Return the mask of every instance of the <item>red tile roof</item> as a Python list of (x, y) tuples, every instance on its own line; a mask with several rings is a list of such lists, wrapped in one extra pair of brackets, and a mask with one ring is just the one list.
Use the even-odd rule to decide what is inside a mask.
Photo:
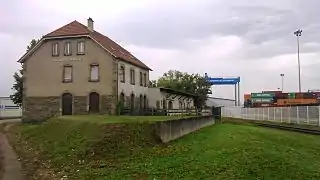
[(145, 69), (151, 70), (148, 66), (135, 57), (129, 52), (115, 42), (111, 40), (111, 39), (96, 31), (92, 31), (88, 29), (88, 27), (82, 24), (77, 21), (74, 21), (44, 36), (44, 38), (53, 37), (70, 36), (83, 35), (87, 35), (99, 43), (117, 58), (119, 58), (132, 64)]

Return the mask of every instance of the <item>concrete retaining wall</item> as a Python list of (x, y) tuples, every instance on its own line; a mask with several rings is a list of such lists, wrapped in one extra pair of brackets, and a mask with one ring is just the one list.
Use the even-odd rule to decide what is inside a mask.
[(174, 140), (204, 127), (211, 125), (215, 123), (214, 117), (210, 115), (210, 116), (189, 117), (188, 118), (178, 119), (168, 121), (158, 122), (155, 124), (157, 133), (162, 142), (168, 142), (172, 140)]

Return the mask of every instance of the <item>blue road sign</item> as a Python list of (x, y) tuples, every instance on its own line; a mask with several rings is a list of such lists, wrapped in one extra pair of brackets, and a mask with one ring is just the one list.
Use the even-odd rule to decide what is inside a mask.
[(207, 79), (211, 84), (212, 85), (234, 85), (240, 82), (240, 77), (234, 78), (211, 78), (207, 77)]

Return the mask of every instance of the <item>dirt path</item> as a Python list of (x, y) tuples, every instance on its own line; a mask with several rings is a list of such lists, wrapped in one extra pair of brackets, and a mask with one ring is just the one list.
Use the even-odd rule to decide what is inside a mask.
[[(2, 166), (0, 169), (3, 169), (3, 176), (2, 180), (23, 180), (25, 179), (23, 175), (22, 174), (21, 164), (18, 159), (16, 154), (10, 145), (6, 137), (3, 133), (0, 132), (0, 155), (0, 159), (2, 156), (2, 164), (1, 163), (0, 166), (2, 165)], [(1, 176), (0, 178), (1, 180)]]

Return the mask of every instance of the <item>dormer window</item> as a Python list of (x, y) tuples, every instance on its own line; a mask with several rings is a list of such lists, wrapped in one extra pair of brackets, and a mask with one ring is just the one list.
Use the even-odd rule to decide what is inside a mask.
[(64, 55), (68, 56), (72, 55), (72, 53), (71, 48), (72, 50), (71, 46), (71, 42), (66, 42), (65, 44), (64, 51)]
[(78, 55), (82, 55), (85, 54), (85, 42), (83, 41), (79, 41), (77, 45), (77, 53)]
[(59, 44), (57, 43), (53, 43), (52, 46), (52, 56), (59, 56)]

